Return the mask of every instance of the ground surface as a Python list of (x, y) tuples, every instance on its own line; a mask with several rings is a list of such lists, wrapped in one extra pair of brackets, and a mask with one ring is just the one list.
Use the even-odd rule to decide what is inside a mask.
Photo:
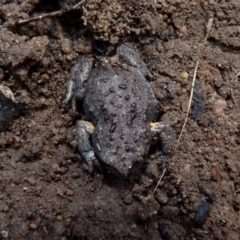
[[(126, 239), (199, 239), (222, 239), (235, 240), (240, 238), (240, 114), (239, 110), (240, 100), (239, 84), (240, 60), (240, 14), (239, 1), (204, 1), (141, 0), (137, 1), (111, 0), (88, 0), (83, 5), (82, 10), (68, 13), (58, 18), (46, 19), (19, 26), (0, 27), (0, 82), (11, 89), (17, 101), (25, 103), (27, 107), (25, 114), (14, 121), (0, 136), (0, 239)], [(192, 112), (177, 151), (164, 165), (158, 159), (148, 156), (146, 163), (136, 176), (124, 183), (111, 177), (104, 176), (98, 171), (92, 176), (88, 173), (78, 152), (75, 131), (76, 120), (82, 117), (81, 113), (74, 115), (70, 106), (62, 104), (60, 98), (66, 90), (66, 83), (71, 68), (80, 54), (91, 53), (93, 40), (102, 40), (116, 45), (127, 42), (139, 52), (148, 66), (152, 76), (150, 80), (161, 109), (168, 114), (173, 123), (174, 130), (179, 135), (186, 113), (193, 73), (197, 59), (201, 58), (197, 76)], [(36, 0), (20, 1), (1, 0), (0, 5), (0, 24), (57, 10), (72, 5), (74, 1), (53, 1), (52, 6), (45, 1)], [(207, 44), (199, 51), (206, 34), (206, 27), (208, 20), (213, 17), (214, 21)], [(166, 166), (167, 170), (156, 192), (153, 191)]]

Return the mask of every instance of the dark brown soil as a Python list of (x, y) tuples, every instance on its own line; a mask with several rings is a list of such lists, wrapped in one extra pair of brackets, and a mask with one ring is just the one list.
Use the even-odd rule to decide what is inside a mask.
[[(236, 240), (240, 238), (240, 90), (240, 30), (240, 6), (238, 1), (201, 0), (197, 1), (149, 0), (130, 1), (124, 0), (88, 0), (79, 11), (75, 10), (57, 18), (50, 18), (6, 28), (5, 23), (54, 11), (72, 5), (75, 1), (49, 1), (31, 0), (1, 0), (0, 8), (0, 83), (10, 88), (15, 97), (16, 101), (25, 103), (27, 108), (24, 115), (13, 121), (0, 136), (0, 239), (58, 240), (71, 239), (121, 239), (126, 240), (135, 239), (194, 240), (221, 239)], [(96, 171), (90, 175), (78, 152), (75, 129), (76, 120), (81, 118), (81, 113), (75, 115), (71, 110), (71, 106), (62, 104), (61, 97), (66, 91), (66, 84), (70, 70), (80, 54), (93, 53), (92, 42), (96, 43), (94, 48), (101, 48), (101, 40), (116, 46), (127, 42), (137, 50), (147, 64), (152, 76), (150, 80), (161, 109), (171, 117), (175, 131), (179, 136), (186, 114), (194, 68), (199, 57), (201, 59), (198, 70), (192, 109), (178, 149), (168, 161), (160, 161), (154, 157), (148, 156), (146, 163), (138, 174), (124, 182)], [(209, 38), (204, 47), (199, 51), (206, 35), (208, 19), (214, 18)], [(167, 170), (154, 194), (153, 191), (166, 166)]]

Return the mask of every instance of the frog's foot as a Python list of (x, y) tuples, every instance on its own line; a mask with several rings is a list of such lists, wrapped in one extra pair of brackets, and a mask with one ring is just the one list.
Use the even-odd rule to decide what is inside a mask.
[(96, 157), (93, 149), (90, 143), (90, 137), (94, 130), (94, 127), (92, 123), (86, 121), (80, 120), (77, 124), (77, 129), (78, 147), (79, 151), (84, 159), (87, 163), (89, 167), (89, 172), (93, 173), (93, 166), (94, 166), (98, 167), (99, 165), (98, 161)]
[(163, 121), (165, 122), (158, 122), (150, 123), (151, 130), (153, 139), (156, 139), (161, 141), (163, 155), (164, 154), (170, 155), (173, 154), (174, 150), (176, 137), (176, 133), (175, 132), (167, 121)]
[(74, 95), (75, 83), (74, 79), (69, 79), (67, 83), (67, 93), (64, 100), (63, 99), (62, 103), (66, 104), (72, 99)]
[(93, 58), (87, 55), (83, 57), (79, 59), (79, 60), (74, 66), (71, 70), (70, 77), (67, 84), (67, 93), (64, 100), (62, 102), (66, 104), (71, 100), (72, 100), (72, 106), (75, 113), (76, 107), (76, 99), (81, 100), (83, 100), (85, 91), (85, 85), (91, 73), (93, 65)]

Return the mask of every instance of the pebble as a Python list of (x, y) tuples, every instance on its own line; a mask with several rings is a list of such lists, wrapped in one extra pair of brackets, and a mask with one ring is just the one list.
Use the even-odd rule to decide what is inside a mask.
[(206, 221), (210, 213), (211, 209), (211, 207), (209, 203), (208, 202), (204, 202), (202, 203), (198, 206), (196, 215), (194, 221), (195, 224), (199, 226), (203, 225)]
[(157, 190), (156, 193), (155, 197), (157, 201), (161, 204), (166, 204), (168, 202), (168, 198), (166, 194), (162, 191), (161, 190)]
[(5, 87), (0, 84), (1, 87), (0, 92), (0, 106), (1, 104), (0, 111), (0, 117), (1, 115), (0, 122), (0, 133), (5, 131), (7, 127), (13, 120), (17, 118), (24, 112), (25, 108), (25, 104), (21, 103), (18, 103), (14, 102), (14, 97), (10, 89), (8, 90), (9, 89)]
[(213, 103), (213, 107), (214, 111), (217, 115), (221, 115), (220, 116), (224, 114), (224, 109), (227, 105), (227, 102), (224, 100), (219, 99), (217, 100)]
[(74, 178), (75, 179), (80, 177), (81, 176), (79, 172), (73, 172), (72, 174), (72, 178)]
[(36, 185), (36, 179), (35, 181), (34, 177), (27, 177), (25, 180), (33, 186)]
[(180, 28), (178, 32), (178, 36), (181, 38), (187, 35), (187, 28), (188, 27), (184, 26)]
[(187, 85), (188, 84), (189, 74), (185, 71), (180, 74), (181, 82), (182, 85)]
[(58, 215), (57, 218), (58, 221), (62, 221), (63, 219), (64, 218), (60, 215)]
[(3, 238), (7, 238), (8, 236), (8, 232), (6, 231), (1, 231), (0, 234), (0, 239), (2, 237)]
[(52, 228), (54, 235), (59, 236), (61, 236), (64, 232), (66, 228), (65, 227), (64, 223), (62, 222), (55, 222), (52, 226)]
[(63, 38), (61, 44), (62, 51), (67, 54), (70, 54), (72, 51), (72, 46), (71, 41), (67, 38)]
[(36, 230), (38, 227), (39, 226), (35, 223), (32, 223), (31, 222), (30, 227), (32, 230)]
[(9, 87), (8, 89), (8, 87), (1, 84), (0, 85), (0, 90), (4, 95), (6, 98), (11, 99), (14, 103), (15, 101), (15, 99), (13, 93)]
[(201, 120), (205, 110), (205, 98), (204, 96), (201, 82), (198, 80), (195, 81), (194, 89), (193, 100), (193, 104), (191, 110), (191, 118), (196, 121), (200, 121)]
[(137, 227), (137, 225), (136, 224), (132, 224), (131, 227), (131, 229), (136, 229)]
[(133, 198), (131, 193), (127, 193), (129, 194), (125, 195), (123, 199), (124, 203), (129, 204), (131, 204), (133, 202)]
[(68, 188), (65, 192), (65, 195), (68, 196), (72, 196), (74, 194), (73, 190), (69, 189)]

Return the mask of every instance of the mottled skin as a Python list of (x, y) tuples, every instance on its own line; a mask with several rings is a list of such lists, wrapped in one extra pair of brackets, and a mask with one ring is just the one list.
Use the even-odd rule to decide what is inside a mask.
[[(91, 170), (91, 162), (97, 164), (97, 160), (113, 174), (124, 178), (128, 176), (130, 172), (134, 172), (142, 165), (145, 156), (148, 151), (152, 138), (150, 123), (156, 120), (159, 112), (158, 108), (158, 104), (151, 87), (145, 77), (147, 73), (147, 69), (144, 63), (136, 52), (125, 45), (122, 45), (117, 48), (116, 56), (111, 59), (99, 61), (96, 66), (92, 69), (92, 58), (89, 56), (85, 56), (76, 64), (72, 70), (70, 79), (68, 85), (68, 94), (64, 102), (68, 102), (74, 94), (73, 88), (75, 91), (75, 97), (80, 100), (83, 100), (83, 106), (85, 114), (87, 120), (94, 124), (94, 129), (91, 124), (84, 121), (79, 121), (77, 125), (78, 142), (79, 151), (88, 163)], [(91, 141), (92, 145), (90, 145), (89, 134), (91, 135)]]

